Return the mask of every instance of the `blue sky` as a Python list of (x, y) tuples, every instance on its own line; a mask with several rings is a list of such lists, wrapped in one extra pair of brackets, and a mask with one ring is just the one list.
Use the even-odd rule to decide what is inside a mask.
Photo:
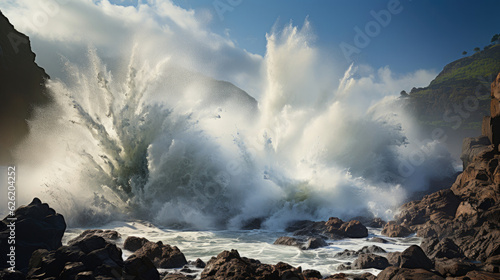
[[(464, 50), (471, 53), (474, 47), (483, 47), (488, 44), (493, 34), (500, 33), (499, 9), (500, 11), (500, 1), (436, 1), (426, 0), (420, 1), (402, 0), (396, 1), (403, 10), (399, 13), (391, 16), (391, 21), (386, 27), (382, 27), (378, 35), (371, 38), (369, 45), (362, 49), (357, 61), (376, 68), (388, 66), (396, 73), (406, 73), (420, 69), (432, 69), (439, 72), (446, 64), (461, 57)], [(326, 1), (276, 0), (272, 1), (256, 0), (219, 0), (215, 1), (173, 0), (178, 5), (187, 9), (192, 9), (201, 14), (207, 12), (211, 13), (213, 17), (209, 24), (211, 30), (222, 35), (228, 32), (233, 40), (242, 48), (264, 56), (266, 43), (265, 35), (276, 24), (283, 25), (291, 21), (297, 25), (302, 25), (307, 16), (317, 36), (316, 45), (335, 57), (338, 63), (347, 64), (339, 45), (343, 42), (353, 45), (356, 25), (363, 30), (369, 22), (375, 20), (370, 12), (385, 10), (391, 1), (362, 1), (358, 0)], [(216, 6), (220, 8), (218, 14), (216, 10)], [(229, 6), (232, 10), (223, 10)]]

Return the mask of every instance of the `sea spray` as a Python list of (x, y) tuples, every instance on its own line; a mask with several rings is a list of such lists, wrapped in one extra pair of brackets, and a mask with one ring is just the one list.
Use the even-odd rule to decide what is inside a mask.
[[(70, 225), (86, 225), (131, 217), (153, 221), (162, 225), (201, 228), (238, 228), (255, 219), (262, 221), (265, 228), (283, 228), (288, 221), (298, 219), (325, 219), (332, 215), (347, 218), (359, 215), (372, 215), (390, 219), (396, 206), (410, 193), (427, 188), (430, 179), (444, 177), (452, 172), (449, 156), (437, 141), (417, 142), (413, 130), (415, 126), (403, 110), (402, 101), (396, 97), (374, 95), (358, 90), (365, 87), (366, 78), (355, 78), (357, 68), (353, 66), (337, 78), (321, 58), (321, 52), (313, 46), (307, 21), (302, 29), (289, 25), (268, 35), (268, 46), (261, 83), (264, 90), (258, 103), (245, 93), (228, 83), (214, 80), (178, 65), (169, 59), (176, 53), (166, 53), (159, 59), (148, 56), (136, 41), (129, 56), (120, 57), (121, 64), (100, 55), (98, 49), (89, 48), (86, 64), (76, 63), (69, 57), (66, 62), (67, 79), (49, 81), (49, 88), (56, 104), (39, 110), (36, 119), (30, 122), (31, 136), (17, 151), (20, 167), (33, 174), (19, 181), (30, 190), (29, 196), (38, 195), (65, 214)], [(397, 171), (401, 163), (424, 147), (429, 151), (408, 175)]]

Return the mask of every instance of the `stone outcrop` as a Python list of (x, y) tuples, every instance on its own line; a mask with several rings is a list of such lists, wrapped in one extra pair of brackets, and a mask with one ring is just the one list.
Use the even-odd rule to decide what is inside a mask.
[[(442, 190), (426, 196), (421, 200), (410, 202), (402, 206), (394, 221), (389, 222), (386, 226), (391, 225), (405, 227), (424, 239), (421, 245), (423, 250), (413, 246), (402, 253), (388, 254), (389, 263), (394, 266), (386, 269), (378, 275), (378, 279), (401, 279), (407, 275), (412, 275), (413, 279), (443, 279), (443, 277), (456, 277), (452, 279), (500, 279), (500, 267), (497, 260), (500, 253), (500, 155), (498, 148), (500, 138), (500, 73), (491, 86), (491, 117), (485, 117), (483, 122), (482, 137), (465, 139), (462, 157), (464, 164), (464, 170), (456, 179), (450, 189)], [(407, 256), (411, 248), (413, 257)]]
[(30, 119), (33, 115), (33, 108), (38, 105), (46, 104), (50, 102), (50, 98), (46, 92), (45, 82), (49, 77), (44, 70), (35, 63), (35, 55), (31, 49), (29, 38), (25, 35), (17, 31), (5, 16), (0, 11), (0, 121), (0, 165), (12, 164), (11, 151), (28, 132), (28, 126), (26, 120)]
[(124, 242), (124, 246), (123, 244), (124, 249), (134, 252), (138, 250), (148, 242), (150, 241), (145, 238), (136, 237), (132, 236), (129, 236)]
[(389, 264), (388, 260), (384, 257), (375, 254), (369, 253), (365, 254), (361, 254), (353, 263), (352, 267), (355, 269), (363, 269), (374, 268), (383, 270), (384, 269), (389, 266)]
[(310, 237), (306, 239), (304, 238), (299, 238), (284, 236), (277, 238), (273, 244), (275, 245), (279, 245), (292, 246), (297, 247), (303, 250), (307, 250), (320, 248), (323, 247), (328, 246), (327, 242), (321, 237)]
[(175, 246), (171, 246), (167, 244), (164, 244), (160, 241), (156, 243), (152, 242), (148, 242), (144, 244), (141, 248), (135, 251), (134, 254), (129, 257), (129, 259), (147, 257), (158, 268), (168, 269), (169, 268), (178, 268), (182, 267), (188, 263), (183, 253)]
[(305, 279), (300, 268), (295, 268), (285, 263), (279, 263), (275, 265), (263, 264), (257, 260), (241, 257), (236, 249), (229, 251), (224, 251), (216, 257), (212, 257), (208, 262), (205, 268), (201, 274), (201, 279), (208, 280), (224, 279), (229, 280), (259, 280), (263, 279), (270, 280), (293, 279)]
[(70, 246), (91, 236), (98, 236), (103, 238), (107, 240), (108, 241), (115, 241), (121, 238), (121, 234), (114, 230), (112, 230), (91, 229), (87, 230), (86, 230), (77, 237), (69, 241), (68, 242), (69, 247)]
[(38, 249), (55, 250), (62, 246), (61, 241), (66, 228), (66, 224), (63, 216), (59, 214), (47, 204), (42, 202), (36, 197), (29, 205), (19, 207), (13, 214), (15, 215), (5, 217), (0, 224), (0, 268), (7, 268), (8, 255), (10, 251), (9, 237), (11, 233), (11, 229), (14, 229), (15, 235), (15, 263), (16, 269), (26, 272), (29, 262), (31, 254)]
[(95, 235), (88, 235), (75, 242), (70, 246), (63, 246), (53, 251), (42, 249), (35, 251), (32, 256), (30, 262), (28, 275), (28, 279), (48, 279), (52, 277), (55, 279), (124, 279), (151, 280), (160, 279), (159, 274), (153, 263), (147, 257), (132, 257), (123, 262), (121, 249), (103, 238)]
[(331, 239), (354, 238), (362, 238), (368, 236), (368, 231), (366, 227), (360, 222), (356, 220), (352, 220), (348, 222), (345, 222), (340, 219), (336, 217), (331, 217), (328, 221), (324, 222), (302, 221), (297, 221), (292, 224), (288, 226), (287, 231), (292, 232), (294, 236), (318, 237), (322, 237)]

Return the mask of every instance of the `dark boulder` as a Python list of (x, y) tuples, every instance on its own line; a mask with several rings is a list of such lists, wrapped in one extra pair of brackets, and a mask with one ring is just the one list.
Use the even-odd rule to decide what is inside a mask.
[(374, 268), (383, 270), (384, 269), (389, 266), (389, 264), (388, 260), (384, 257), (377, 255), (369, 253), (365, 254), (362, 254), (354, 261), (353, 266), (354, 269), (361, 269)]
[(307, 269), (302, 272), (305, 278), (309, 280), (310, 279), (323, 279), (323, 277), (319, 271), (310, 269)]
[(305, 250), (315, 249), (323, 247), (328, 246), (327, 242), (322, 238), (314, 237), (308, 239), (304, 246), (300, 247)]
[(388, 260), (390, 265), (393, 266), (399, 267), (400, 258), (401, 252), (389, 252), (386, 257)]
[(409, 280), (444, 280), (446, 279), (429, 271), (422, 269), (416, 269), (402, 268), (391, 266), (385, 269), (377, 275), (377, 280), (404, 280), (402, 279)]
[(128, 258), (124, 263), (123, 271), (124, 279), (128, 279), (127, 276), (131, 276), (131, 279), (140, 280), (160, 280), (159, 272), (149, 258), (143, 256), (139, 257)]
[(416, 269), (421, 268), (426, 270), (430, 270), (434, 267), (432, 261), (428, 258), (420, 247), (416, 245), (412, 245), (401, 253), (399, 257), (399, 267), (404, 268)]
[(345, 223), (340, 227), (340, 231), (344, 231), (344, 236), (351, 238), (360, 238), (367, 237), (368, 235), (368, 231), (366, 227), (360, 222), (356, 220), (352, 220), (352, 221)]
[(368, 240), (370, 242), (381, 243), (385, 244), (390, 242), (389, 241), (385, 239), (377, 237), (374, 237)]
[(119, 232), (112, 230), (108, 230), (94, 229), (92, 230), (86, 230), (77, 237), (69, 241), (68, 242), (69, 247), (70, 246), (74, 244), (91, 236), (97, 236), (102, 237), (107, 240), (110, 241), (115, 241), (122, 237), (121, 236)]
[(171, 273), (167, 275), (161, 280), (190, 280), (193, 279), (183, 274), (179, 273)]
[(122, 258), (122, 250), (115, 245), (111, 243), (102, 237), (95, 235), (87, 235), (74, 242), (73, 241), (71, 246), (63, 246), (54, 251), (49, 251), (44, 249), (40, 249), (34, 252), (31, 257), (28, 275), (28, 279), (49, 279), (52, 277), (55, 279), (122, 279), (159, 279), (159, 275), (157, 270), (149, 259), (140, 257), (130, 258), (124, 262)]
[(132, 236), (128, 236), (124, 242), (124, 246), (123, 244), (124, 249), (134, 252), (138, 250), (148, 242), (150, 241), (145, 238), (136, 237)]
[(435, 238), (427, 238), (422, 241), (421, 247), (425, 253), (430, 259), (441, 258), (446, 258), (450, 259), (457, 258), (463, 258), (464, 254), (462, 250), (456, 245), (452, 239), (448, 238), (444, 238), (440, 241)]
[(165, 245), (160, 241), (156, 243), (152, 242), (148, 242), (144, 245), (132, 255), (128, 258), (130, 259), (138, 257), (139, 258), (146, 257), (150, 259), (157, 268), (178, 268), (183, 266), (188, 263), (183, 253), (175, 246)]
[(27, 272), (30, 256), (35, 250), (40, 249), (54, 250), (62, 246), (61, 240), (66, 228), (64, 217), (51, 208), (46, 203), (42, 203), (37, 197), (29, 205), (19, 207), (13, 214), (13, 216), (7, 216), (0, 224), (0, 269), (7, 268), (8, 264), (7, 256), (10, 252), (9, 238), (12, 226), (15, 227), (16, 245), (15, 249), (16, 259), (16, 269)]
[(396, 223), (397, 222), (391, 221), (384, 225), (384, 227), (381, 233), (386, 236), (391, 237), (406, 237), (411, 234), (412, 234), (412, 231), (406, 227)]
[(206, 263), (202, 261), (202, 260), (198, 258), (198, 260), (197, 258), (194, 262), (192, 261), (189, 263), (197, 268), (204, 268), (206, 267)]
[(235, 249), (230, 251), (224, 251), (216, 257), (212, 257), (201, 274), (201, 279), (208, 280), (216, 280), (220, 279), (231, 280), (271, 280), (294, 279), (305, 279), (300, 268), (295, 268), (285, 263), (279, 263), (275, 265), (262, 264), (257, 260), (241, 257)]
[(470, 262), (463, 259), (457, 259), (459, 258), (452, 259), (448, 259), (442, 258), (444, 259), (435, 259), (435, 270), (443, 276), (448, 277), (455, 277), (467, 275), (466, 274), (471, 271), (476, 270), (476, 265)]
[(0, 271), (0, 279), (5, 280), (26, 280), (26, 278), (25, 276), (22, 272), (18, 271), (12, 271), (8, 269), (4, 269), (6, 270)]
[(281, 237), (280, 237), (272, 244), (277, 245), (281, 245), (290, 246), (301, 247), (303, 244), (303, 242), (299, 239), (293, 237), (283, 236)]

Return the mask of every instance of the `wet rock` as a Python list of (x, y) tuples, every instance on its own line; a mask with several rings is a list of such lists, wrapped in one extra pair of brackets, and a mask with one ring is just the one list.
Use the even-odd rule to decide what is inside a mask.
[(432, 261), (428, 258), (420, 247), (416, 245), (412, 245), (401, 253), (399, 257), (399, 264), (400, 268), (405, 268), (416, 269), (421, 268), (426, 270), (430, 270), (434, 267)]
[[(482, 152), (489, 148), (491, 144), (490, 140), (488, 138), (487, 134), (485, 136), (475, 137), (470, 137), (464, 138), (462, 148), (462, 152), (460, 158), (463, 163), (463, 169), (465, 170), (469, 164), (473, 161), (474, 158)], [(491, 119), (488, 119), (487, 122), (489, 123)], [(489, 133), (487, 131), (484, 133)]]
[[(110, 268), (121, 272), (121, 266), (123, 262), (121, 258), (121, 250), (114, 245), (109, 243), (101, 237), (96, 236), (92, 236), (79, 241), (71, 246), (65, 246), (61, 247), (55, 251), (42, 250), (38, 250), (34, 252), (30, 261), (30, 269), (28, 274), (28, 278), (39, 279), (53, 277), (65, 277), (63, 278), (74, 277), (82, 272), (89, 271), (93, 271), (102, 266), (106, 265)], [(113, 277), (113, 274), (97, 274), (101, 276), (108, 276)]]
[(366, 253), (368, 254), (362, 254), (354, 261), (353, 266), (354, 269), (361, 269), (374, 268), (383, 270), (384, 269), (389, 266), (389, 264), (388, 260), (384, 257), (370, 253)]
[(323, 279), (323, 277), (319, 271), (310, 269), (306, 269), (308, 270), (304, 270), (302, 273), (306, 279), (315, 279), (313, 278), (319, 279)]
[(169, 274), (164, 277), (163, 280), (190, 280), (193, 279), (183, 274), (179, 273), (171, 273), (173, 274)]
[(361, 249), (357, 251), (358, 254), (365, 253), (386, 253), (386, 251), (382, 248), (378, 246), (374, 245), (369, 245), (371, 246), (365, 246)]
[(499, 275), (498, 273), (494, 273), (479, 271), (470, 271), (472, 272), (468, 272), (465, 276), (454, 278), (454, 280), (497, 280), (499, 279)]
[(335, 254), (334, 258), (348, 259), (351, 258), (357, 257), (359, 255), (357, 251), (345, 249), (344, 251), (340, 252)]
[(6, 270), (0, 271), (0, 279), (7, 280), (24, 280), (26, 279), (25, 275), (21, 272), (16, 270), (17, 271), (12, 271), (8, 269), (4, 269)]
[(400, 258), (401, 252), (391, 252), (387, 254), (387, 257), (386, 257), (390, 265), (393, 266), (399, 267), (400, 262)]
[(309, 238), (306, 243), (302, 248), (302, 249), (307, 250), (311, 249), (315, 249), (323, 247), (328, 246), (327, 242), (322, 238), (312, 237), (313, 238)]
[(405, 237), (413, 233), (412, 232), (411, 230), (404, 226), (400, 225), (393, 221), (389, 221), (391, 222), (386, 223), (381, 233), (386, 236), (391, 237)]
[(357, 257), (361, 254), (372, 253), (386, 253), (386, 251), (382, 248), (375, 245), (370, 245), (372, 246), (365, 246), (360, 249), (357, 251), (345, 249), (345, 250), (339, 253), (335, 254), (334, 258), (348, 259)]
[(469, 272), (476, 269), (476, 266), (472, 263), (463, 259), (457, 259), (459, 258), (451, 259), (447, 259), (444, 258), (440, 259), (435, 259), (435, 268), (437, 272), (446, 277), (453, 277), (464, 276)]
[(446, 258), (450, 259), (457, 258), (463, 258), (464, 254), (462, 250), (456, 245), (452, 239), (448, 238), (444, 238), (440, 241), (436, 238), (427, 238), (422, 241), (421, 247), (425, 253), (430, 259), (441, 258)]
[(201, 279), (208, 280), (216, 280), (220, 279), (235, 280), (248, 280), (255, 279), (259, 280), (263, 279), (270, 280), (293, 279), (305, 279), (300, 268), (295, 268), (285, 263), (279, 263), (275, 265), (262, 264), (257, 260), (241, 257), (235, 249), (230, 251), (224, 251), (217, 256), (208, 261), (207, 265), (201, 274)]
[[(27, 272), (30, 256), (35, 250), (40, 249), (55, 250), (62, 246), (61, 240), (66, 228), (66, 224), (63, 216), (59, 214), (47, 204), (42, 202), (36, 197), (29, 205), (20, 207), (14, 212), (14, 216), (7, 216), (4, 220), (0, 222), (0, 269), (8, 267), (8, 259), (7, 255), (10, 251), (10, 246), (8, 243), (8, 238), (10, 235), (10, 229), (9, 225), (15, 227), (16, 237), (16, 268), (23, 272)], [(15, 218), (15, 222), (8, 219)]]
[(374, 219), (367, 223), (366, 226), (376, 228), (383, 228), (387, 222), (383, 220), (380, 218), (374, 218)]
[(206, 263), (202, 261), (202, 260), (198, 258), (198, 260), (197, 258), (194, 262), (190, 263), (197, 268), (204, 268), (206, 267)]
[(336, 274), (329, 276), (323, 279), (328, 280), (348, 280), (348, 276), (346, 274), (342, 273), (337, 273), (339, 274)]
[(374, 237), (368, 240), (370, 242), (382, 243), (384, 244), (389, 243), (389, 241), (385, 239), (377, 237)]
[(145, 256), (137, 257), (129, 258), (124, 262), (124, 266), (123, 271), (124, 279), (128, 279), (127, 276), (136, 277), (132, 279), (141, 280), (159, 280), (160, 278), (158, 271), (150, 259)]
[(453, 218), (460, 203), (460, 199), (451, 189), (446, 189), (424, 196), (423, 200), (409, 202), (401, 207), (401, 213), (396, 217), (396, 222), (407, 227), (415, 225), (423, 224), (434, 215), (434, 220), (439, 216), (445, 218)]
[(377, 275), (377, 280), (397, 280), (401, 279), (416, 280), (444, 280), (444, 278), (429, 271), (422, 269), (416, 269), (402, 268), (391, 266), (385, 269)]
[(77, 237), (69, 241), (68, 242), (69, 247), (70, 246), (93, 235), (102, 237), (107, 240), (109, 241), (113, 241), (117, 240), (122, 237), (121, 236), (119, 232), (112, 230), (108, 230), (95, 229), (91, 230), (86, 230)]
[(243, 230), (249, 230), (260, 229), (263, 221), (264, 221), (264, 218), (253, 218), (255, 219), (248, 220), (243, 222), (243, 224), (241, 228)]
[(351, 270), (352, 268), (352, 263), (348, 262), (344, 263), (343, 263), (337, 266), (337, 270), (342, 271), (347, 270)]
[(143, 238), (132, 236), (128, 236), (123, 245), (124, 249), (134, 252), (138, 250), (148, 242), (149, 242), (149, 240), (145, 238)]
[(277, 245), (281, 245), (290, 246), (301, 247), (303, 244), (304, 243), (300, 240), (296, 238), (292, 237), (291, 237), (284, 236), (280, 237), (272, 244)]
[(352, 220), (352, 221), (345, 223), (340, 227), (340, 231), (344, 231), (344, 236), (351, 238), (360, 238), (367, 237), (368, 235), (368, 231), (366, 227), (363, 224), (356, 220)]
[(146, 257), (150, 259), (157, 268), (178, 268), (183, 266), (188, 263), (183, 253), (175, 246), (165, 245), (160, 241), (156, 243), (152, 242), (148, 242), (142, 246), (139, 250), (135, 251), (135, 253), (128, 258), (130, 259), (136, 257)]
[(500, 273), (500, 255), (496, 255), (489, 258), (484, 262), (483, 270), (487, 272), (498, 273)]

